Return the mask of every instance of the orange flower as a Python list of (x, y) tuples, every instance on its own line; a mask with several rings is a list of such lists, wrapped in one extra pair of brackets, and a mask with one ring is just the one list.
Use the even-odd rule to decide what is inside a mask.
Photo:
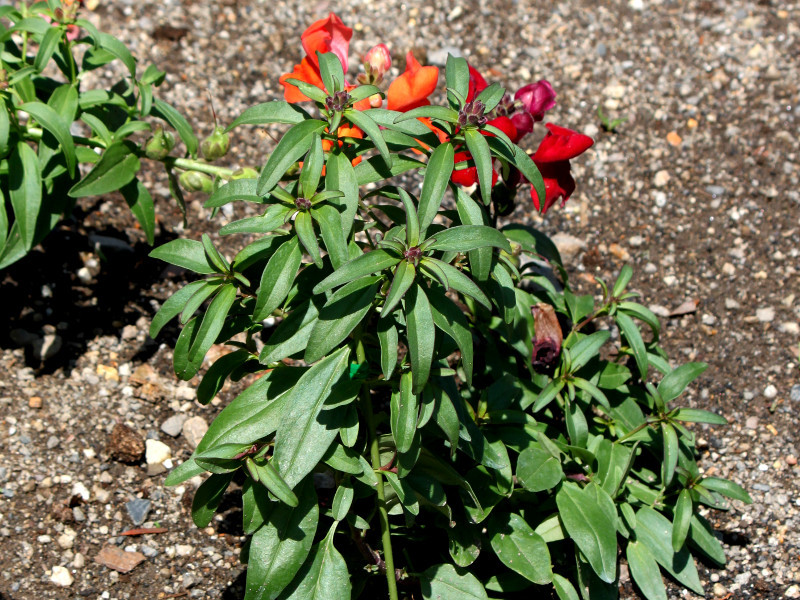
[(430, 104), (427, 98), (435, 89), (438, 81), (438, 68), (431, 66), (422, 67), (414, 57), (410, 51), (406, 57), (406, 71), (392, 82), (387, 91), (387, 109), (403, 112), (422, 106)]
[(305, 30), (301, 37), (302, 44), (306, 54), (299, 65), (295, 65), (294, 70), (281, 76), (279, 81), (285, 88), (284, 96), (287, 102), (300, 102), (310, 100), (295, 86), (288, 83), (286, 79), (298, 79), (324, 90), (324, 86), (320, 75), (318, 59), (316, 52), (324, 53), (333, 52), (338, 58), (346, 72), (348, 63), (349, 42), (352, 36), (352, 29), (345, 26), (339, 17), (330, 12), (328, 19), (318, 20)]

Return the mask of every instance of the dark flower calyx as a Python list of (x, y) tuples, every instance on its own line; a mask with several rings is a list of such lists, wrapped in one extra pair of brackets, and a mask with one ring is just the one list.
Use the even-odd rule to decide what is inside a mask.
[(509, 94), (505, 94), (492, 112), (495, 117), (499, 117), (504, 116), (509, 117), (516, 112), (517, 108), (521, 107), (521, 103), (516, 103)]
[(458, 122), (461, 127), (470, 126), (481, 126), (486, 124), (488, 120), (484, 113), (485, 111), (485, 106), (481, 101), (475, 100), (464, 105), (460, 111), (458, 117)]
[(422, 255), (421, 249), (417, 245), (407, 249), (404, 253), (404, 257), (411, 262), (416, 264), (420, 259)]
[(344, 111), (350, 101), (350, 95), (345, 91), (339, 91), (326, 98), (325, 103), (328, 110), (332, 112), (340, 112)]
[(310, 200), (303, 197), (299, 197), (295, 199), (295, 205), (297, 209), (304, 211), (310, 209), (312, 205)]

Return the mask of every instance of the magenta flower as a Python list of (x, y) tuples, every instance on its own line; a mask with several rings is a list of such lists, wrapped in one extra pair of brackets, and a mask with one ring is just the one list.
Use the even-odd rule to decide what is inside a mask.
[(521, 102), (523, 108), (530, 114), (534, 121), (538, 122), (542, 120), (546, 111), (552, 109), (555, 105), (555, 101), (556, 95), (550, 83), (545, 80), (541, 80), (534, 83), (529, 84), (518, 90), (514, 95), (515, 100)]

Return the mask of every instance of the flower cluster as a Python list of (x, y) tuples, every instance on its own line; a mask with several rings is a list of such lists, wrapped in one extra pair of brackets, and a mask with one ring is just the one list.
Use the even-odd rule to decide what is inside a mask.
[[(481, 127), (488, 124), (500, 130), (516, 144), (534, 131), (534, 125), (544, 119), (545, 113), (555, 106), (556, 95), (549, 81), (542, 80), (523, 86), (512, 96), (507, 93), (491, 111), (485, 112), (485, 104), (475, 98), (489, 85), (481, 73), (469, 66), (469, 90), (465, 104), (459, 114), (458, 123), (460, 127)], [(563, 205), (575, 190), (575, 182), (571, 174), (570, 161), (594, 144), (589, 136), (546, 122), (547, 133), (532, 157), (544, 180), (545, 198), (542, 204), (532, 185), (530, 192), (533, 204), (537, 211), (544, 213), (560, 198)], [(346, 73), (348, 65), (349, 45), (353, 32), (332, 12), (327, 18), (316, 21), (300, 36), (305, 55), (293, 70), (280, 78), (286, 102), (301, 102), (311, 100), (289, 81), (298, 80), (326, 90), (320, 72), (318, 53), (332, 52), (338, 57)], [(386, 109), (403, 112), (430, 104), (429, 97), (436, 87), (439, 73), (437, 67), (420, 65), (411, 52), (406, 55), (406, 70), (390, 83), (386, 92)], [(374, 85), (381, 83), (391, 67), (391, 58), (388, 48), (382, 43), (371, 49), (363, 58), (364, 72), (357, 77), (358, 83)], [(462, 147), (455, 154), (456, 169), (450, 179), (459, 186), (470, 187), (478, 182), (477, 170), (469, 151)], [(503, 182), (513, 196), (520, 185), (527, 183), (519, 172), (513, 168), (502, 174)], [(383, 107), (383, 98), (376, 94), (353, 105), (360, 110)], [(338, 133), (339, 137), (364, 137), (357, 127), (342, 127)], [(443, 142), (448, 138), (446, 133), (434, 127), (427, 122)], [(498, 183), (500, 176), (495, 165), (492, 174), (492, 187)], [(494, 135), (482, 128), (483, 135)], [(338, 96), (330, 96), (331, 103)]]

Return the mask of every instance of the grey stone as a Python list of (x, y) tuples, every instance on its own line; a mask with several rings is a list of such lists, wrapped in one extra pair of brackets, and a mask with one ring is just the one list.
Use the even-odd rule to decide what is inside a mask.
[(196, 448), (202, 439), (208, 429), (208, 425), (204, 419), (199, 416), (189, 418), (183, 425), (182, 431), (187, 442), (192, 449)]
[(800, 402), (800, 384), (796, 384), (792, 386), (790, 393), (790, 399), (795, 402)]
[(177, 437), (181, 433), (183, 425), (188, 420), (188, 416), (184, 414), (174, 414), (163, 422), (160, 428), (162, 432), (172, 437)]
[(759, 483), (755, 483), (751, 485), (752, 489), (759, 491), (765, 492), (769, 492), (771, 488), (769, 485)]
[(150, 500), (137, 498), (131, 500), (124, 505), (133, 523), (138, 526), (144, 523), (151, 508), (151, 504)]

